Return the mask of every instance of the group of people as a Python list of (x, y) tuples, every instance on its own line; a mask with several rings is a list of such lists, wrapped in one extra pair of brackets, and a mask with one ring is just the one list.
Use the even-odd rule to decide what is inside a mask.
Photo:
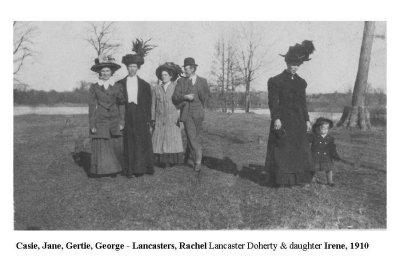
[[(192, 166), (195, 171), (201, 171), (202, 153), (200, 135), (205, 113), (204, 108), (210, 93), (207, 80), (196, 75), (197, 64), (193, 58), (185, 58), (183, 66), (185, 75), (183, 77), (181, 67), (173, 62), (167, 62), (159, 66), (155, 72), (160, 83), (153, 88), (136, 74), (144, 62), (145, 53), (140, 49), (134, 54), (125, 55), (121, 62), (127, 66), (128, 74), (125, 78), (117, 82), (113, 80), (113, 75), (121, 66), (115, 63), (114, 58), (105, 56), (97, 58), (91, 69), (99, 74), (99, 80), (90, 87), (89, 111), (90, 133), (92, 140), (91, 173), (98, 176), (115, 175), (122, 172), (128, 177), (154, 173), (154, 163), (168, 166), (185, 162)], [(306, 81), (295, 73), (303, 62), (310, 60), (309, 56), (315, 49), (312, 42), (306, 40), (289, 48), (284, 57), (287, 67), (283, 72), (268, 80), (268, 102), (271, 114), (271, 122), (265, 166), (268, 179), (279, 186), (304, 185), (315, 181), (316, 171), (325, 171), (328, 184), (333, 186), (333, 159), (339, 159), (333, 137), (327, 133), (334, 123), (327, 118), (319, 118), (313, 126), (308, 115), (306, 100)], [(180, 126), (183, 121), (187, 142), (186, 152), (184, 152)]]
[[(201, 171), (202, 149), (200, 139), (200, 134), (204, 117), (204, 107), (210, 93), (207, 81), (196, 74), (197, 64), (193, 58), (185, 58), (183, 67), (186, 76), (182, 77), (181, 67), (171, 61), (159, 66), (155, 72), (159, 82), (155, 87), (151, 88), (150, 84), (145, 81), (137, 75), (139, 69), (144, 63), (144, 56), (143, 49), (139, 49), (135, 54), (127, 54), (122, 59), (122, 63), (127, 67), (128, 75), (117, 83), (112, 76), (121, 66), (110, 56), (102, 56), (96, 58), (91, 70), (99, 74), (99, 80), (90, 86), (89, 95), (89, 117), (91, 144), (91, 156), (90, 171), (92, 176), (114, 176), (122, 172), (129, 178), (146, 174), (154, 174), (154, 164), (169, 166), (185, 162), (191, 165), (195, 171)], [(187, 139), (187, 148), (185, 154), (182, 140), (180, 122), (183, 122)]]

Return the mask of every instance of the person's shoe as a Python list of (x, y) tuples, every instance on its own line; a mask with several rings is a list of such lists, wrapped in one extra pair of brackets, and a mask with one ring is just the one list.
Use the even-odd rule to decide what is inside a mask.
[(135, 173), (134, 176), (136, 177), (140, 177), (144, 175), (143, 173)]
[(194, 171), (198, 172), (201, 171), (201, 164), (195, 164), (194, 169)]
[(186, 162), (187, 165), (191, 166), (195, 166), (194, 161), (191, 159), (187, 159)]
[(327, 184), (329, 185), (327, 186), (333, 187), (336, 185), (332, 182)]

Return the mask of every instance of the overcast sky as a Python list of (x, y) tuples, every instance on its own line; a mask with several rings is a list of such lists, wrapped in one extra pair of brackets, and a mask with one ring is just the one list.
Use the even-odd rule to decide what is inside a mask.
[[(302, 65), (298, 73), (308, 81), (307, 93), (343, 92), (353, 87), (356, 75), (360, 50), (363, 28), (363, 22), (254, 22), (258, 34), (263, 39), (261, 49), (265, 51), (263, 58), (265, 63), (264, 67), (253, 84), (251, 89), (267, 91), (267, 79), (281, 72), (285, 66), (284, 59), (277, 54), (285, 54), (289, 46), (306, 39), (313, 40), (316, 50), (312, 56), (312, 60)], [(116, 31), (115, 41), (123, 44), (114, 56), (119, 63), (123, 55), (130, 52), (132, 40), (137, 37), (145, 39), (152, 38), (152, 42), (159, 46), (145, 58), (145, 63), (138, 75), (149, 81), (155, 80), (155, 70), (158, 65), (166, 61), (173, 61), (182, 66), (184, 57), (194, 57), (199, 66), (198, 74), (212, 81), (211, 71), (213, 62), (215, 42), (222, 33), (238, 30), (249, 23), (234, 22), (115, 22)], [(20, 72), (18, 78), (38, 90), (45, 90), (68, 91), (77, 86), (80, 80), (96, 81), (97, 77), (90, 69), (93, 64), (96, 54), (86, 40), (88, 22), (31, 22), (39, 29), (39, 34), (35, 39), (35, 45), (36, 55), (26, 63)], [(375, 38), (373, 48), (369, 76), (369, 81), (374, 87), (381, 88), (386, 91), (386, 40)], [(377, 22), (376, 34), (386, 34), (386, 22)], [(123, 66), (116, 74), (116, 78), (121, 78), (126, 75), (126, 70)]]

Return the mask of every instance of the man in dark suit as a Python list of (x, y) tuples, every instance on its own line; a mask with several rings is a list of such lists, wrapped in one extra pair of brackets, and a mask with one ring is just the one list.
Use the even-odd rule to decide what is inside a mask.
[(181, 110), (181, 115), (180, 119), (184, 124), (187, 140), (187, 146), (185, 158), (187, 162), (193, 161), (194, 169), (196, 172), (201, 170), (202, 150), (200, 136), (205, 113), (204, 109), (206, 101), (209, 98), (210, 92), (208, 85), (207, 80), (197, 75), (196, 74), (197, 65), (194, 59), (189, 57), (184, 60), (184, 70), (186, 75), (187, 76), (178, 80), (172, 99), (173, 103)]
[(154, 160), (152, 144), (150, 132), (151, 110), (152, 99), (151, 98), (151, 86), (145, 81), (136, 75), (144, 61), (143, 56), (135, 54), (129, 54), (123, 57), (122, 62), (126, 65), (128, 72), (128, 76), (118, 82), (123, 86), (123, 92), (125, 99), (125, 126), (123, 131), (124, 151), (123, 155), (124, 157), (124, 172), (128, 178), (141, 176), (144, 174), (154, 174)]

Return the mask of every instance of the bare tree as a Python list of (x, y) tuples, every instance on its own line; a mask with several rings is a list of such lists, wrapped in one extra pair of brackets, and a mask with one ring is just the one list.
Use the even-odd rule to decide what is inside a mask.
[(113, 22), (90, 22), (88, 28), (88, 35), (86, 39), (96, 52), (96, 55), (99, 56), (103, 54), (111, 54), (117, 50), (120, 46), (120, 44), (113, 41), (116, 30)]
[(219, 89), (219, 101), (221, 106), (222, 112), (226, 112), (225, 86), (226, 82), (226, 60), (225, 55), (226, 51), (225, 47), (227, 46), (226, 44), (226, 40), (224, 37), (220, 37), (215, 45), (215, 55), (213, 67), (214, 65), (215, 67), (212, 71), (212, 75), (216, 77), (217, 83), (217, 85)]
[(237, 64), (238, 68), (242, 74), (243, 82), (245, 86), (245, 112), (248, 113), (250, 108), (250, 94), (251, 84), (256, 78), (264, 63), (263, 61), (265, 52), (262, 48), (262, 38), (263, 34), (257, 33), (253, 23), (250, 23), (243, 27), (242, 26), (241, 39), (243, 43), (240, 47)]
[(218, 34), (219, 37), (215, 45), (215, 54), (213, 67), (212, 74), (216, 78), (219, 91), (219, 101), (222, 111), (227, 113), (229, 101), (231, 105), (232, 114), (234, 112), (236, 95), (235, 97), (235, 88), (241, 84), (242, 84), (242, 79), (239, 74), (239, 70), (237, 66), (238, 57), (236, 44), (237, 40), (237, 36), (233, 30), (225, 27)]
[[(371, 128), (369, 112), (365, 104), (365, 98), (367, 87), (368, 75), (375, 28), (375, 22), (365, 21), (364, 26), (363, 37), (361, 47), (358, 69), (352, 97), (352, 107), (345, 107), (344, 111), (340, 120), (337, 126), (343, 126), (355, 128), (357, 127), (363, 130)], [(378, 38), (382, 38), (379, 35)]]
[(34, 43), (34, 38), (38, 32), (37, 28), (25, 22), (20, 22), (14, 21), (13, 24), (14, 37), (13, 44), (13, 58), (14, 68), (13, 72), (14, 76), (18, 74), (26, 60), (28, 58), (33, 56), (33, 49), (32, 47)]

